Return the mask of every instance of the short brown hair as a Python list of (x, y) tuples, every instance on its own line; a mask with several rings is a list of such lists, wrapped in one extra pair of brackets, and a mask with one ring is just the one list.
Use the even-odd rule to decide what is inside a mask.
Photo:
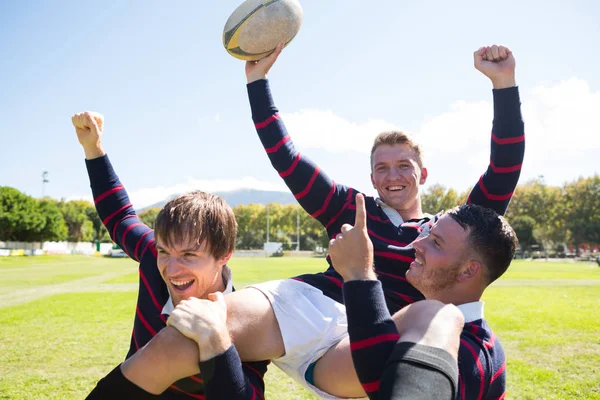
[(379, 133), (375, 139), (372, 147), (370, 159), (371, 169), (373, 169), (373, 157), (374, 153), (379, 146), (384, 145), (389, 145), (391, 146), (401, 144), (407, 144), (415, 152), (417, 164), (418, 164), (419, 168), (423, 168), (423, 161), (422, 150), (419, 144), (412, 140), (410, 136), (405, 133), (401, 131), (386, 131), (386, 132)]
[(156, 238), (165, 241), (166, 245), (171, 246), (175, 243), (191, 242), (200, 245), (205, 242), (210, 253), (215, 259), (219, 259), (233, 252), (236, 243), (237, 225), (233, 211), (229, 205), (220, 197), (212, 194), (197, 190), (180, 196), (170, 201), (161, 209), (156, 218), (155, 227)]
[(468, 244), (471, 250), (479, 256), (484, 266), (488, 285), (500, 277), (508, 268), (515, 254), (518, 244), (518, 240), (514, 231), (505, 218), (497, 214), (494, 210), (482, 207), (477, 205), (470, 204), (459, 206), (447, 212), (452, 218), (465, 229), (469, 229)]

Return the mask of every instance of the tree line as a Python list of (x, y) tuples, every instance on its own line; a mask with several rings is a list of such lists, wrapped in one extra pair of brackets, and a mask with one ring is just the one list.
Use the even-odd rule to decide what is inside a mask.
[[(553, 252), (564, 252), (563, 244), (571, 245), (577, 250), (581, 244), (595, 245), (600, 243), (600, 175), (587, 178), (581, 178), (558, 187), (545, 184), (543, 176), (519, 185), (510, 204), (506, 217), (517, 233), (522, 250), (543, 249)], [(82, 242), (91, 241), (111, 241), (97, 214), (93, 204), (83, 200), (64, 201), (47, 198), (36, 199), (9, 187), (0, 187), (0, 241), (23, 241), (27, 242), (62, 241)], [(237, 250), (260, 249), (267, 240), (267, 219), (269, 227), (268, 238), (272, 242), (282, 242), (285, 250), (296, 249), (298, 232), (300, 237), (300, 249), (311, 250), (318, 248), (327, 249), (329, 239), (323, 227), (297, 205), (284, 205), (272, 203), (267, 205), (252, 204), (235, 206), (234, 211), (238, 224)], [(434, 214), (441, 210), (446, 210), (465, 202), (470, 189), (459, 192), (435, 183), (422, 192), (423, 212)], [(159, 207), (139, 212), (140, 219), (149, 226), (153, 227)]]

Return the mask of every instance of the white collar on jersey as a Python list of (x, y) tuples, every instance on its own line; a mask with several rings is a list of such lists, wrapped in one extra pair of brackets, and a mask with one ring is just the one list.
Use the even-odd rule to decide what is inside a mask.
[[(222, 276), (224, 281), (226, 282), (226, 286), (223, 292), (224, 294), (233, 293), (232, 271), (226, 264), (223, 268)], [(169, 298), (167, 302), (164, 306), (161, 313), (163, 314), (170, 315), (174, 309), (174, 307), (171, 296), (169, 294)]]
[(459, 305), (457, 307), (463, 314), (466, 323), (475, 321), (480, 319), (484, 319), (484, 302), (476, 301), (477, 302), (472, 302)]
[[(383, 202), (380, 198), (376, 198), (375, 201), (377, 205), (381, 207), (381, 208), (388, 217), (393, 224), (397, 227), (404, 223), (404, 221), (402, 217), (397, 210)], [(424, 213), (423, 216), (431, 219), (434, 217), (430, 214)]]
[(385, 203), (379, 198), (375, 199), (377, 205), (379, 205), (384, 212), (388, 217), (393, 224), (397, 227), (401, 225), (404, 221), (402, 217), (397, 210), (396, 210)]

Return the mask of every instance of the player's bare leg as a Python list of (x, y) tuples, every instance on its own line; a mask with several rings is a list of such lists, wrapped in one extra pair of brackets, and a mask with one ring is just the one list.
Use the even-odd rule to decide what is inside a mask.
[(249, 288), (234, 292), (225, 296), (228, 311), (227, 326), (240, 357), (244, 361), (258, 361), (279, 358), (285, 354), (285, 348), (279, 325), (270, 302), (264, 294), (256, 289)]

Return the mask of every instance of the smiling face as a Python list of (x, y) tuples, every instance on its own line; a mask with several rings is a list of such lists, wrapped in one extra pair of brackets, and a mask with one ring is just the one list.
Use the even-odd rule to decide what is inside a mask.
[(405, 219), (416, 218), (421, 212), (419, 186), (425, 183), (427, 176), (427, 170), (419, 166), (417, 153), (408, 143), (390, 145), (386, 144), (379, 145), (372, 154), (372, 166), (371, 181), (379, 196), (385, 203), (400, 212)]
[(208, 294), (225, 289), (226, 284), (223, 279), (223, 267), (231, 257), (231, 253), (220, 259), (215, 259), (204, 242), (200, 245), (192, 241), (175, 242), (169, 245), (157, 238), (158, 268), (172, 298), (174, 307), (181, 301), (191, 297), (202, 298), (207, 298)]
[(406, 274), (406, 279), (428, 299), (438, 299), (443, 292), (451, 290), (456, 285), (463, 281), (465, 270), (469, 273), (471, 272), (470, 266), (472, 262), (468, 245), (469, 231), (464, 229), (450, 216), (444, 215), (436, 222), (428, 236), (416, 240), (412, 243), (415, 250), (415, 258)]

